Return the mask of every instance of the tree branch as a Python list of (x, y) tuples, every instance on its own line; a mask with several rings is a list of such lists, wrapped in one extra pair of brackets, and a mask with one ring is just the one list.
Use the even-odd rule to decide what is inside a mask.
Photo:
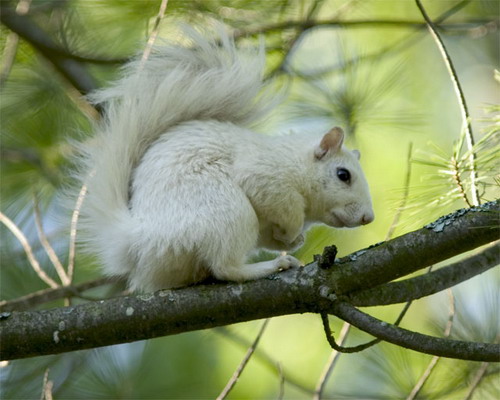
[(499, 265), (500, 244), (497, 243), (477, 254), (438, 270), (413, 278), (386, 284), (366, 290), (357, 291), (349, 294), (346, 299), (349, 303), (358, 306), (371, 306), (395, 304), (418, 299), (438, 292), (458, 284)]
[[(122, 297), (70, 307), (39, 311), (23, 312), (8, 312), (0, 314), (0, 346), (2, 359), (10, 359), (57, 353), (146, 339), (280, 315), (331, 310), (337, 300), (336, 287), (342, 293), (376, 286), (497, 239), (499, 200), (473, 209), (452, 214), (444, 219), (446, 226), (436, 228), (435, 224), (389, 241), (379, 246), (356, 253), (335, 263), (329, 268), (319, 268), (315, 262), (303, 268), (292, 269), (257, 281), (194, 286), (176, 290), (163, 290), (151, 294)], [(449, 356), (469, 354), (462, 352), (436, 352), (430, 354)], [(424, 347), (424, 352), (435, 351), (435, 347)]]
[[(357, 290), (368, 289), (414, 272), (426, 266), (440, 262), (459, 254), (499, 239), (499, 219), (498, 210), (499, 200), (469, 209), (461, 209), (443, 217), (421, 229), (401, 236), (370, 249), (360, 251), (342, 259), (335, 263), (335, 272), (332, 276), (331, 286), (337, 294), (343, 294)], [(483, 241), (486, 234), (489, 240)], [(426, 265), (422, 265), (424, 257)]]
[(400, 346), (420, 352), (435, 355), (442, 357), (464, 359), (474, 361), (490, 361), (495, 362), (500, 361), (500, 344), (467, 342), (433, 337), (390, 325), (358, 310), (350, 304), (342, 302), (334, 302), (330, 310), (331, 313), (348, 322), (352, 325), (379, 338)]

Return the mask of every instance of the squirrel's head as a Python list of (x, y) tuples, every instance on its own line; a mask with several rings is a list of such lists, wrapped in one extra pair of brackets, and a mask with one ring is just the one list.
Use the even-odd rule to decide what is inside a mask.
[(320, 143), (314, 148), (314, 166), (317, 176), (317, 185), (314, 195), (314, 203), (312, 211), (315, 219), (333, 227), (354, 227), (367, 224), (374, 220), (374, 214), (371, 199), (367, 182), (359, 162), (360, 154), (356, 149), (352, 151), (343, 147), (344, 134), (341, 128), (335, 127), (323, 136)]

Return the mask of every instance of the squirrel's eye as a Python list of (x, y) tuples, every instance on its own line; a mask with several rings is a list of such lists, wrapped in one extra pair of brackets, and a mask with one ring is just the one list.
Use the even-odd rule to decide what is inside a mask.
[(337, 177), (342, 181), (347, 183), (349, 182), (351, 177), (349, 171), (346, 169), (342, 168), (338, 168), (337, 171)]

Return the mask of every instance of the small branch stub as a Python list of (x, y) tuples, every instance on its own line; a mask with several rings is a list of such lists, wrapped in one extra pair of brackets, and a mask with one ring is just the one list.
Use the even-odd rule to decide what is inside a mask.
[(324, 252), (320, 255), (315, 255), (314, 257), (314, 261), (317, 262), (318, 266), (322, 269), (328, 269), (332, 267), (335, 261), (338, 250), (336, 246), (332, 245), (330, 246), (325, 247)]

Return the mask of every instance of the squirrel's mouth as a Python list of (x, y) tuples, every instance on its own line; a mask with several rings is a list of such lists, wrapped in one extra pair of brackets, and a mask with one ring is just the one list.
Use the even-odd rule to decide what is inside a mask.
[(349, 228), (353, 228), (361, 225), (357, 222), (351, 222), (337, 211), (337, 213), (335, 210), (331, 210), (329, 214), (328, 222), (328, 226), (329, 225), (336, 228), (342, 228), (344, 227)]
[(328, 217), (328, 225), (332, 226), (333, 227), (340, 228), (348, 226), (341, 217), (332, 210), (329, 214)]

